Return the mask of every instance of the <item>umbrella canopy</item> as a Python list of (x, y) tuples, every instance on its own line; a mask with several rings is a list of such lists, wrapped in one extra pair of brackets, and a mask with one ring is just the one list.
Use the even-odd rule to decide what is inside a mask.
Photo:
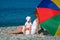
[(60, 15), (60, 9), (53, 1), (49, 0), (43, 0), (37, 7), (36, 9), (38, 14), (41, 27), (45, 28), (53, 37), (54, 35), (57, 36), (55, 35), (60, 36), (60, 30), (59, 32), (60, 28), (60, 17), (59, 19)]
[(52, 0), (56, 5), (60, 8), (60, 0)]

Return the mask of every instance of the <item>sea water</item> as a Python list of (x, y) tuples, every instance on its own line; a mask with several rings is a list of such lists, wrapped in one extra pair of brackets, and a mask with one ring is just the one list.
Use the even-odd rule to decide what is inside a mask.
[(32, 20), (32, 22), (35, 18), (34, 13), (38, 4), (42, 1), (40, 0), (0, 0), (0, 27), (3, 26), (13, 26), (20, 25), (24, 25), (24, 24), (26, 21), (25, 17), (26, 19), (26, 16), (31, 16)]

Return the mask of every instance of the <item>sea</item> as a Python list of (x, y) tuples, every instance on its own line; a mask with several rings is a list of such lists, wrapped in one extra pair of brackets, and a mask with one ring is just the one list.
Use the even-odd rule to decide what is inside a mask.
[(28, 16), (32, 17), (31, 18), (33, 24), (33, 20), (35, 19), (34, 13), (36, 9), (36, 8), (38, 5), (42, 0), (0, 0), (0, 27), (6, 27), (4, 26), (8, 27), (9, 26), (13, 26), (24, 25), (26, 21), (26, 17)]

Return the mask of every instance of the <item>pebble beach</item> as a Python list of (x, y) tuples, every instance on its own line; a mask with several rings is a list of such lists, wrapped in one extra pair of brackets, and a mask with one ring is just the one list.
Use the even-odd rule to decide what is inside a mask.
[(34, 35), (29, 35), (17, 34), (8, 34), (7, 31), (8, 30), (14, 31), (15, 30), (21, 26), (11, 26), (13, 27), (9, 26), (11, 27), (0, 27), (0, 40), (60, 40), (60, 37), (51, 36), (45, 35), (43, 35), (39, 34), (38, 36)]

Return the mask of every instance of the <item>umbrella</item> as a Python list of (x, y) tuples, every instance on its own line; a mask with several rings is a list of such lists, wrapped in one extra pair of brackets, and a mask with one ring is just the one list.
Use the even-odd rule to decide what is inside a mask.
[(40, 25), (40, 26), (44, 28), (53, 36), (60, 36), (60, 30), (59, 32), (60, 28), (60, 8), (56, 5), (57, 4), (50, 0), (43, 0), (37, 7), (36, 9), (39, 17)]

